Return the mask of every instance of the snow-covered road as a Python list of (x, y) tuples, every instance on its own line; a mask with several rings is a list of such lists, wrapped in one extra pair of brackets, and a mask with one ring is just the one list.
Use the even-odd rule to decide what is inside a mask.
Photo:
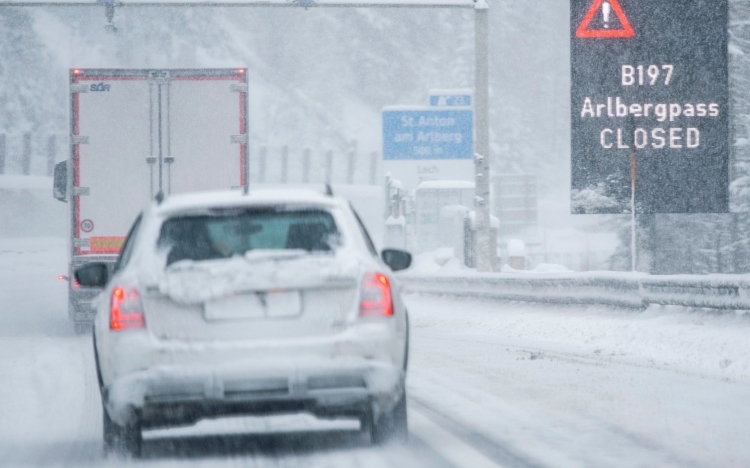
[[(407, 297), (413, 326), (409, 381), (411, 442), (406, 446), (370, 447), (352, 422), (325, 423), (303, 416), (276, 418), (242, 418), (203, 422), (192, 428), (148, 433), (144, 460), (126, 462), (135, 465), (326, 467), (403, 467), (498, 466), (517, 467), (750, 466), (750, 326), (750, 318), (666, 309), (638, 312), (593, 308), (554, 308), (550, 306), (496, 303), (411, 295)], [(101, 412), (89, 336), (75, 336), (66, 320), (66, 284), (55, 277), (66, 270), (65, 243), (58, 239), (0, 240), (0, 466), (122, 466), (123, 459), (103, 457), (101, 449)]]
[(536, 465), (561, 467), (596, 466), (750, 466), (750, 380), (748, 370), (750, 318), (712, 315), (686, 311), (650, 310), (642, 313), (591, 308), (564, 308), (555, 310), (547, 306), (493, 303), (412, 297), (413, 356), (409, 385), (412, 399), (440, 409), (441, 413), (493, 442), (513, 449), (514, 454)]

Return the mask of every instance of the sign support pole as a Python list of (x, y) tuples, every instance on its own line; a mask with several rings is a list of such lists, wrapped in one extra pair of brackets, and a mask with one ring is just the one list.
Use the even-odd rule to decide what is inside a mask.
[(488, 3), (484, 0), (477, 0), (475, 7), (475, 51), (476, 57), (475, 74), (476, 78), (475, 87), (475, 118), (476, 136), (475, 159), (475, 188), (476, 231), (475, 254), (477, 271), (482, 272), (492, 271), (496, 250), (495, 246), (496, 242), (491, 233), (490, 211), (490, 178), (489, 131), (489, 60), (488, 27)]
[(637, 249), (636, 242), (636, 212), (635, 201), (636, 179), (636, 155), (635, 146), (634, 143), (631, 147), (631, 225), (631, 271), (636, 272)]

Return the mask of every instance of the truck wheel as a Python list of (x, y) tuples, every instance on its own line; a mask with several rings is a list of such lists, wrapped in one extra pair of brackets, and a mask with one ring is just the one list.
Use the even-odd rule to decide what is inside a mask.
[(400, 399), (396, 405), (390, 412), (383, 414), (376, 423), (370, 414), (368, 419), (371, 439), (373, 444), (380, 445), (390, 441), (404, 443), (408, 441), (408, 427), (407, 414), (406, 393), (405, 389)]
[(130, 423), (123, 427), (114, 422), (109, 416), (106, 408), (103, 408), (103, 437), (105, 454), (124, 454), (132, 456), (134, 458), (139, 458), (141, 454), (142, 444), (142, 435), (139, 421)]

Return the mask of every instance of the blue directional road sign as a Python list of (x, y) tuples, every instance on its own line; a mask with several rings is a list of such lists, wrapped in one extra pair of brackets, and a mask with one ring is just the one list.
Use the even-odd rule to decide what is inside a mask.
[(435, 160), (472, 159), (474, 150), (473, 123), (473, 111), (469, 109), (421, 108), (413, 108), (383, 109), (383, 160)]

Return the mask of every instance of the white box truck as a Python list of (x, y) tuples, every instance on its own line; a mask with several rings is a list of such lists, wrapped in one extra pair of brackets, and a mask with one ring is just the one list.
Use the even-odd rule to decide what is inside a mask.
[(89, 328), (95, 314), (89, 303), (99, 293), (76, 285), (71, 272), (85, 262), (104, 261), (114, 265), (128, 230), (142, 208), (153, 198), (174, 193), (245, 187), (247, 180), (247, 84), (246, 69), (175, 69), (165, 70), (71, 69), (70, 74), (70, 159), (55, 166), (54, 197), (69, 202), (69, 317), (79, 332)]

